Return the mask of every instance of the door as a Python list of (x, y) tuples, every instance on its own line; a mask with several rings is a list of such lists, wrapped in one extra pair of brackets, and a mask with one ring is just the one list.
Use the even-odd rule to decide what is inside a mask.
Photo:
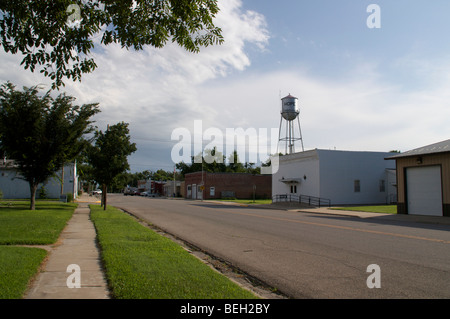
[(204, 185), (199, 185), (197, 188), (197, 199), (202, 200), (203, 198), (203, 193)]
[(192, 187), (193, 186), (189, 185), (187, 187), (187, 194), (186, 198), (190, 199), (192, 195), (191, 189)]
[(196, 198), (197, 194), (197, 186), (198, 185), (194, 184), (192, 186), (192, 199), (196, 199), (197, 197)]
[(426, 167), (421, 167), (407, 168), (406, 173), (406, 184), (408, 211), (409, 214), (418, 215), (443, 216), (442, 203), (442, 193), (441, 170), (441, 166), (428, 166)]

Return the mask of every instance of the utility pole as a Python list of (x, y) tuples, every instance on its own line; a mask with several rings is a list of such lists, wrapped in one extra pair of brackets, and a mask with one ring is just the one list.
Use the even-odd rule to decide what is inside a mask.
[(176, 171), (176, 167), (174, 167), (173, 178), (173, 196), (175, 199), (176, 187), (176, 176), (175, 178)]

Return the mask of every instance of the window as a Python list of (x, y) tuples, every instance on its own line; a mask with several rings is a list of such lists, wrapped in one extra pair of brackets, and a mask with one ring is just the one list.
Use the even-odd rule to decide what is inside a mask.
[(380, 180), (380, 182), (379, 186), (380, 192), (384, 192), (386, 191), (385, 186), (385, 180)]
[(291, 190), (290, 192), (293, 194), (296, 194), (297, 192), (297, 185), (292, 185), (290, 186)]
[(359, 193), (361, 190), (360, 180), (355, 180), (354, 183), (354, 191), (355, 193)]

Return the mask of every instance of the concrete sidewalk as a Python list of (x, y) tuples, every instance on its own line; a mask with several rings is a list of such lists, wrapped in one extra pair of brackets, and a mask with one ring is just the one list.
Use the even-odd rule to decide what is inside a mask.
[[(76, 201), (80, 204), (60, 236), (58, 243), (52, 246), (47, 260), (44, 264), (43, 269), (38, 275), (25, 297), (25, 299), (109, 299), (109, 293), (105, 277), (102, 269), (100, 255), (96, 240), (96, 232), (93, 224), (90, 218), (90, 210), (87, 204), (97, 202), (99, 200), (92, 196), (85, 195)], [(80, 275), (80, 288), (68, 288), (68, 281), (70, 286), (78, 282), (74, 278), (78, 272)], [(79, 272), (68, 269), (70, 265), (79, 265)]]

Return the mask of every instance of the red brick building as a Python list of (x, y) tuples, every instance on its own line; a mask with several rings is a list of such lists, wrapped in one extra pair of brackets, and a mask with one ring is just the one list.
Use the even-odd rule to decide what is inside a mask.
[(220, 173), (196, 172), (192, 173), (186, 174), (185, 179), (185, 198), (190, 199), (217, 199), (230, 197), (240, 199), (252, 199), (255, 194), (255, 199), (267, 199), (271, 198), (272, 190), (272, 179), (271, 175), (257, 175), (245, 173)]

